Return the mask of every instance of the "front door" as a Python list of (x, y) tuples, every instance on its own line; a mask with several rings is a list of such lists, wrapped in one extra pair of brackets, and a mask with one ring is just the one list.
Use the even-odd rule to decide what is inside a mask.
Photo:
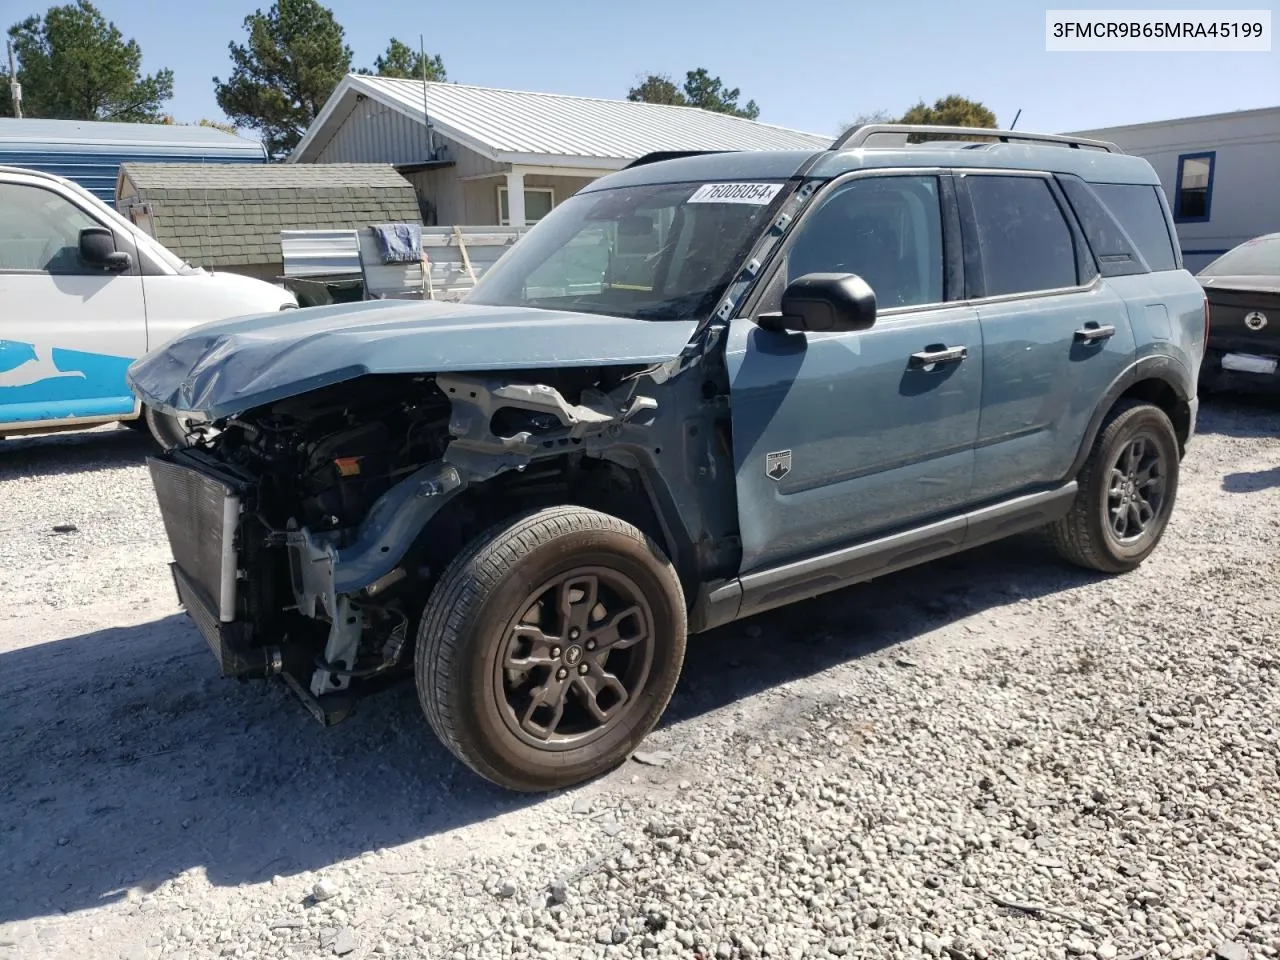
[(830, 187), (800, 224), (757, 312), (776, 311), (784, 284), (808, 273), (856, 273), (872, 285), (879, 313), (874, 327), (863, 332), (808, 334), (766, 331), (749, 319), (735, 319), (728, 336), (727, 361), (731, 387), (733, 439), (744, 573), (958, 511), (969, 500), (982, 382), (982, 340), (975, 310), (959, 303), (945, 263), (951, 253), (958, 255), (958, 223), (942, 176), (859, 175)]
[(136, 403), (124, 379), (129, 362), (146, 351), (146, 320), (141, 277), (135, 264), (125, 273), (110, 273), (84, 264), (79, 257), (79, 231), (88, 226), (106, 226), (69, 197), (34, 178), (17, 177), (0, 182), (0, 431), (57, 422), (102, 422), (133, 413)]

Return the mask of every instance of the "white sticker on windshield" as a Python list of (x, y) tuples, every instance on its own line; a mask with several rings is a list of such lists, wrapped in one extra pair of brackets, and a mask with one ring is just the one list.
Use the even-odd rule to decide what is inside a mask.
[(780, 183), (737, 183), (717, 183), (705, 184), (697, 189), (688, 200), (689, 203), (741, 203), (757, 205), (766, 205), (773, 200), (782, 187)]

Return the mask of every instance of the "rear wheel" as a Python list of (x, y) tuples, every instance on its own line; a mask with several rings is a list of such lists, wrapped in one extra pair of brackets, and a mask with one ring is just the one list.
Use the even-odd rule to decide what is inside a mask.
[(1078, 477), (1079, 490), (1070, 513), (1049, 527), (1051, 539), (1061, 556), (1083, 567), (1109, 573), (1123, 573), (1137, 568), (1154, 550), (1165, 532), (1176, 498), (1180, 467), (1177, 436), (1169, 417), (1156, 405), (1130, 400), (1117, 408), (1099, 435)]
[(415, 672), (420, 701), (434, 732), (457, 757), (482, 776), (514, 791), (545, 791), (588, 780), (621, 764), (658, 722), (672, 694), (683, 662), (687, 625), (684, 597), (673, 567), (657, 545), (634, 526), (599, 511), (558, 506), (526, 514), (476, 538), (446, 569), (427, 604), (417, 639)]

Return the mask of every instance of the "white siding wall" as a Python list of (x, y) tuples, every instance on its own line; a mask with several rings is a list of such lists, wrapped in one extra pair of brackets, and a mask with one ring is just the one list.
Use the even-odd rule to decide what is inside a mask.
[(1280, 230), (1280, 107), (1212, 117), (1080, 132), (1116, 143), (1127, 153), (1146, 158), (1157, 172), (1176, 218), (1178, 158), (1182, 155), (1209, 152), (1215, 153), (1209, 221), (1176, 223), (1186, 267), (1194, 273), (1205, 266), (1221, 252), (1261, 234)]
[(426, 159), (426, 138), (423, 123), (370, 99), (365, 99), (357, 104), (316, 157), (316, 162), (360, 162), (413, 163)]

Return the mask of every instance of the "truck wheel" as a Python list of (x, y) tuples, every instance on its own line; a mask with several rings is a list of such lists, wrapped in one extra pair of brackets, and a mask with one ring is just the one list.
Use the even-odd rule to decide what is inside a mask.
[(682, 666), (686, 644), (687, 616), (682, 589), (672, 564), (654, 542), (634, 526), (607, 514), (576, 507), (553, 507), (524, 514), (477, 537), (449, 564), (427, 602), (415, 647), (415, 678), (420, 701), (433, 731), (454, 755), (483, 777), (506, 788), (527, 792), (551, 790), (589, 780), (621, 764), (656, 724), (670, 700)]
[(1079, 489), (1070, 513), (1049, 527), (1050, 537), (1060, 555), (1077, 565), (1107, 573), (1123, 573), (1137, 568), (1155, 549), (1163, 535), (1175, 504), (1180, 467), (1177, 438), (1169, 417), (1157, 406), (1130, 400), (1119, 406), (1099, 435), (1078, 477)]

